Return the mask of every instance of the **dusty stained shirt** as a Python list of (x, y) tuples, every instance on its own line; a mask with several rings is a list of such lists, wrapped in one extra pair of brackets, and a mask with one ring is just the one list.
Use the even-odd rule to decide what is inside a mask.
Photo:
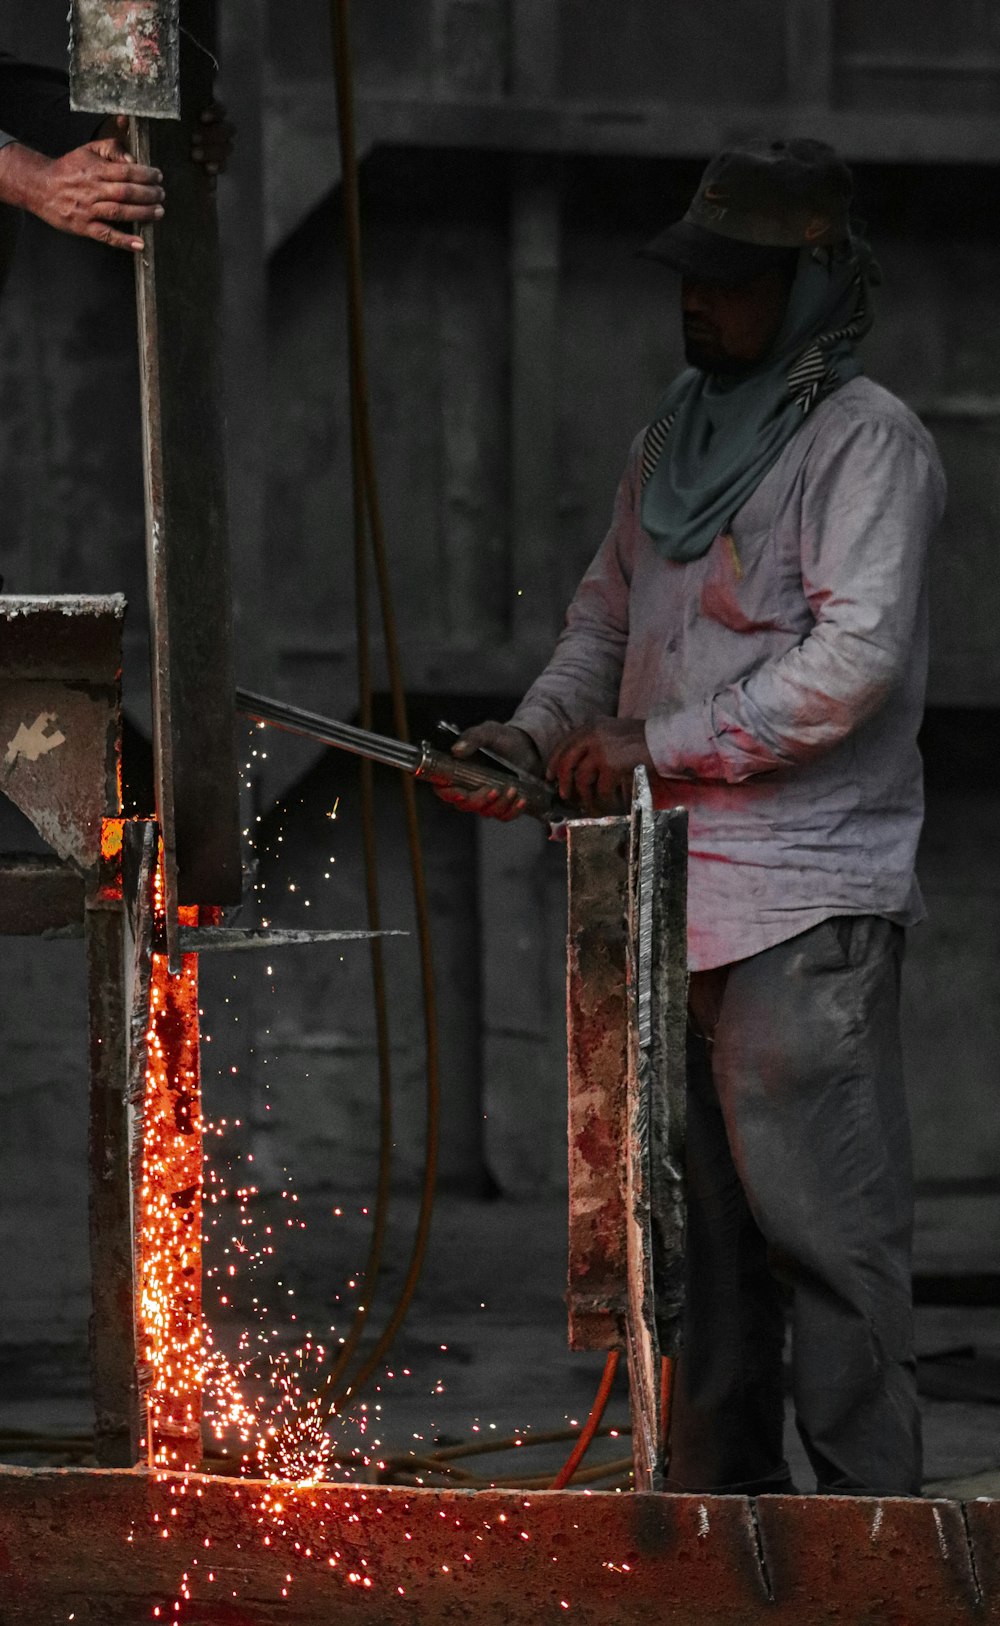
[(933, 440), (902, 402), (861, 376), (819, 405), (707, 555), (691, 563), (673, 563), (658, 555), (639, 521), (642, 436), (633, 445), (606, 539), (576, 593), (555, 654), (512, 718), (547, 757), (568, 730), (603, 714), (642, 718), (658, 778), (652, 782), (657, 806), (687, 805), (690, 814), (689, 953), (691, 969), (707, 969), (758, 953), (835, 914), (877, 913), (910, 924), (924, 913), (913, 866), (923, 814), (922, 766), (916, 740), (923, 710), (927, 667), (926, 548), (944, 505), (945, 481)]

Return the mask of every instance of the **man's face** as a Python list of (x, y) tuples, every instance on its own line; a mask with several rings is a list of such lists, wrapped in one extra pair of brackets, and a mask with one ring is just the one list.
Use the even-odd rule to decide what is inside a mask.
[(730, 286), (685, 277), (682, 282), (682, 307), (685, 356), (689, 365), (706, 372), (734, 376), (747, 372), (767, 355), (782, 324), (790, 290), (789, 276), (781, 269), (768, 271), (746, 283)]

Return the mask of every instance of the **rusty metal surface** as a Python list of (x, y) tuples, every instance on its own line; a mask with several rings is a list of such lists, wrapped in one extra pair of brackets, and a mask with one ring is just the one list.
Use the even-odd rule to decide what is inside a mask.
[[(764, 1497), (757, 1500), (756, 1513), (763, 1562), (769, 1587), (787, 1615), (808, 1622), (820, 1599), (850, 1626), (941, 1626), (950, 1621), (1000, 1620), (1000, 1595), (992, 1588), (984, 1597), (974, 1532), (971, 1541), (962, 1504), (944, 1501)], [(983, 1525), (996, 1536), (1000, 1504), (993, 1503)]]
[(153, 636), (154, 745), (158, 815), (164, 843), (169, 929), (173, 929), (176, 905), (237, 904), (242, 892), (232, 595), (222, 411), (221, 340), (221, 271), (215, 202), (209, 178), (190, 159), (188, 128), (213, 97), (214, 6), (211, 0), (183, 0), (181, 79), (183, 124), (133, 122), (135, 155), (163, 170), (171, 202), (164, 221), (145, 230), (146, 250), (137, 260), (150, 613)]
[(71, 104), (76, 109), (89, 112), (175, 119), (180, 117), (179, 58), (180, 34), (180, 0), (72, 0), (70, 12), (71, 35), (70, 58)]
[(627, 1036), (625, 907), (627, 880), (628, 822), (626, 818), (572, 821), (566, 826), (569, 891), (567, 970), (569, 1161), (569, 1245), (567, 1297), (570, 1347), (576, 1350), (623, 1348), (626, 1303), (625, 1204), (625, 1083), (627, 1067)]
[(1000, 1596), (984, 1575), (984, 1546), (1000, 1535), (1000, 1505), (809, 1498), (722, 1498), (612, 1494), (424, 1491), (359, 1485), (285, 1489), (256, 1482), (193, 1477), (186, 1482), (138, 1473), (0, 1469), (0, 1616), (5, 1626), (54, 1626), (72, 1617), (79, 1626), (130, 1626), (158, 1615), (207, 1626), (547, 1626), (566, 1619), (580, 1626), (755, 1626), (997, 1626)]
[(51, 935), (78, 935), (84, 927), (85, 883), (78, 871), (56, 859), (32, 854), (0, 856), (0, 935), (32, 936)]
[(684, 1303), (685, 1226), (684, 1149), (686, 1097), (687, 934), (686, 930), (687, 822), (685, 810), (655, 811), (645, 768), (635, 774), (629, 846), (627, 959), (629, 1032), (626, 1113), (626, 1221), (628, 1296), (627, 1333), (634, 1468), (637, 1489), (660, 1490), (665, 1473), (666, 1421), (661, 1400), (662, 1358), (678, 1354)]
[(103, 817), (119, 811), (120, 689), (121, 643), (124, 600), (119, 596), (89, 599), (0, 599), (0, 789), (25, 815), (55, 853), (95, 883), (99, 877)]

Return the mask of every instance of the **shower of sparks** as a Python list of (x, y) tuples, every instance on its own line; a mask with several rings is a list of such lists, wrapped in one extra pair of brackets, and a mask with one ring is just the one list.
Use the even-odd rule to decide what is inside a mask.
[[(150, 1466), (193, 1468), (200, 1462), (200, 1419), (204, 1370), (201, 1283), (202, 1134), (198, 1024), (198, 957), (184, 955), (181, 975), (171, 978), (165, 955), (154, 952), (151, 975), (139, 1225), (141, 1386), (145, 1397)], [(161, 928), (165, 917), (162, 864), (156, 877), (154, 901), (155, 925)], [(197, 924), (197, 910), (180, 910), (183, 925)]]
[[(290, 1597), (303, 1566), (319, 1566), (345, 1586), (407, 1597), (402, 1569), (383, 1582), (365, 1549), (365, 1523), (381, 1514), (356, 1478), (380, 1466), (381, 1403), (354, 1403), (351, 1416), (336, 1415), (322, 1395), (324, 1379), (343, 1340), (332, 1326), (326, 1338), (299, 1327), (294, 1290), (276, 1273), (277, 1239), (307, 1228), (286, 1170), (280, 1193), (284, 1214), (263, 1198), (252, 1151), (230, 1143), (248, 1127), (242, 1118), (207, 1120), (203, 1116), (200, 1068), (201, 1042), (197, 955), (184, 956), (181, 976), (170, 978), (164, 955), (154, 955), (150, 995), (139, 1231), (142, 1382), (147, 1414), (151, 1465), (168, 1498), (167, 1511), (150, 1514), (157, 1538), (182, 1537), (182, 1512), (201, 1500), (202, 1427), (214, 1442), (234, 1482), (228, 1494), (248, 1508), (261, 1546), (279, 1560), (282, 1598)], [(213, 1536), (202, 1528), (172, 1597), (153, 1606), (152, 1619), (182, 1621), (198, 1593), (237, 1597), (213, 1551)], [(443, 1576), (468, 1570), (508, 1525), (502, 1512), (495, 1525), (472, 1516), (458, 1560), (437, 1566)], [(250, 1319), (224, 1353), (212, 1327), (245, 1315)], [(203, 1279), (213, 1308), (211, 1322), (202, 1305), (202, 1243), (209, 1244), (210, 1262)], [(363, 1293), (361, 1278), (353, 1272), (337, 1304)], [(163, 874), (156, 881), (156, 927), (163, 927)], [(630, 1564), (607, 1562), (604, 1569), (626, 1577)], [(197, 910), (181, 911), (182, 925), (197, 925)], [(517, 1527), (508, 1537), (528, 1543), (530, 1531)], [(274, 995), (274, 968), (266, 964), (267, 987)], [(237, 1075), (238, 1068), (219, 1066), (219, 1077)], [(559, 1609), (568, 1612), (572, 1601), (560, 1596)], [(336, 820), (339, 802), (324, 817)], [(266, 1078), (254, 1081), (266, 1093)]]
[[(141, 1266), (140, 1329), (150, 1466), (166, 1470), (191, 1469), (200, 1465), (202, 1418), (225, 1456), (233, 1438), (244, 1448), (233, 1457), (236, 1473), (283, 1484), (317, 1485), (327, 1478), (336, 1458), (330, 1427), (336, 1422), (320, 1396), (329, 1347), (310, 1332), (297, 1332), (294, 1349), (274, 1348), (279, 1329), (269, 1323), (270, 1311), (256, 1294), (252, 1301), (257, 1336), (245, 1327), (240, 1334), (236, 1360), (219, 1350), (202, 1307), (202, 1220), (207, 1208), (214, 1229), (235, 1199), (238, 1219), (220, 1263), (206, 1272), (221, 1310), (231, 1310), (235, 1278), (275, 1258), (274, 1225), (257, 1216), (252, 1207), (260, 1188), (249, 1179), (233, 1189), (202, 1149), (242, 1126), (241, 1120), (206, 1123), (202, 1115), (197, 955), (184, 955), (180, 977), (170, 977), (165, 956), (154, 953), (150, 991), (139, 1235)], [(356, 1443), (335, 1466), (368, 1468), (373, 1458)], [(294, 1213), (279, 1230), (306, 1229), (297, 1211), (298, 1196), (287, 1187), (280, 1193)], [(158, 873), (154, 901), (157, 927), (163, 921), (163, 879)], [(370, 1420), (364, 1407), (349, 1426), (364, 1441)], [(182, 925), (197, 925), (197, 910), (181, 910)]]
[[(371, 1468), (381, 1443), (370, 1435), (382, 1407), (361, 1404), (350, 1418), (335, 1416), (321, 1390), (335, 1347), (297, 1326), (298, 1314), (286, 1307), (276, 1319), (260, 1291), (252, 1296), (252, 1326), (242, 1328), (233, 1357), (219, 1349), (202, 1304), (202, 1245), (218, 1225), (233, 1228), (219, 1263), (205, 1273), (219, 1311), (232, 1315), (236, 1277), (253, 1279), (258, 1268), (275, 1262), (275, 1233), (306, 1228), (287, 1177), (281, 1195), (290, 1212), (284, 1222), (269, 1219), (255, 1178), (231, 1179), (234, 1162), (254, 1163), (249, 1151), (220, 1158), (221, 1143), (243, 1120), (207, 1122), (202, 1109), (200, 1057), (201, 1043), (197, 955), (184, 955), (180, 976), (170, 976), (165, 955), (155, 953), (152, 959), (138, 1215), (140, 1386), (145, 1409), (149, 1463), (174, 1498), (202, 1494), (191, 1474), (202, 1466), (202, 1424), (223, 1458), (232, 1457), (231, 1474), (255, 1481), (253, 1507), (264, 1547), (290, 1542), (297, 1559), (317, 1557), (286, 1529), (286, 1510), (301, 1496), (337, 1476), (342, 1482)], [(183, 1574), (171, 1604), (154, 1608), (153, 1619), (181, 1619), (196, 1577), (215, 1583), (213, 1569)], [(366, 1557), (341, 1566), (338, 1553), (327, 1561), (347, 1585), (369, 1588), (375, 1584)], [(155, 879), (154, 926), (159, 938), (165, 923), (162, 864)], [(180, 924), (198, 926), (198, 910), (181, 909)], [(153, 1514), (160, 1536), (170, 1539), (170, 1523)], [(275, 1342), (286, 1337), (291, 1322), (293, 1348)], [(282, 1296), (294, 1301), (294, 1291), (277, 1282)]]

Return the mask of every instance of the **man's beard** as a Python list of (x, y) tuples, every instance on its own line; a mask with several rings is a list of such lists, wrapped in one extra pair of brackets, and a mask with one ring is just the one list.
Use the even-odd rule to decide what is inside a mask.
[(691, 335), (684, 329), (684, 350), (686, 363), (694, 369), (720, 377), (731, 378), (746, 377), (760, 364), (733, 357), (725, 353), (718, 344), (709, 339)]

